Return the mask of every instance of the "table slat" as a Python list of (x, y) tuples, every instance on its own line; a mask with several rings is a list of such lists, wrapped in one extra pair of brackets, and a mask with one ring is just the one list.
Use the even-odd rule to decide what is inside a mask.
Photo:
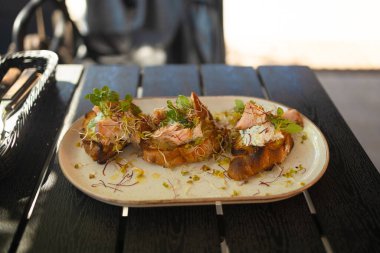
[(196, 65), (166, 65), (164, 66), (160, 66), (148, 67), (144, 68), (143, 73), (143, 96), (146, 97), (173, 96), (181, 95), (189, 96), (192, 91), (196, 92), (197, 94), (201, 94), (201, 91), (199, 83), (199, 77)]
[[(225, 238), (231, 252), (271, 252), (278, 251), (301, 252), (323, 252), (323, 248), (317, 228), (314, 223), (303, 196), (299, 195), (290, 199), (274, 203), (262, 204), (223, 205), (225, 228), (226, 233)], [(204, 92), (208, 95), (240, 95), (260, 97), (264, 97), (259, 79), (255, 71), (249, 67), (239, 67), (206, 65), (201, 67), (202, 74), (201, 78), (204, 86)], [(302, 233), (302, 240), (295, 239), (299, 237)]]
[[(78, 190), (66, 180), (59, 167), (57, 159), (51, 163), (51, 172), (42, 190), (40, 197), (37, 202), (32, 218), (27, 227), (19, 249), (20, 252), (114, 252), (117, 246), (119, 223), (121, 215), (121, 208), (103, 203), (87, 196)], [(106, 84), (112, 89), (118, 91), (123, 97), (127, 92), (136, 95), (139, 76), (139, 68), (134, 66), (90, 66), (86, 71), (80, 85), (77, 90), (70, 108), (74, 110), (75, 114), (74, 118), (78, 118), (91, 109), (90, 103), (83, 98), (87, 93), (91, 92), (93, 88), (99, 88)]]
[(327, 171), (318, 183), (309, 190), (313, 202), (315, 206), (322, 231), (327, 237), (334, 251), (339, 252), (376, 252), (380, 247), (379, 229), (380, 225), (380, 200), (379, 196), (380, 182), (380, 176), (376, 169), (336, 108), (318, 81), (314, 73), (308, 67), (284, 67), (275, 66), (259, 68), (259, 73), (273, 100), (286, 104), (299, 110), (317, 124), (325, 135), (330, 149), (330, 161)]
[(215, 64), (210, 64), (208, 65), (202, 65), (200, 68), (201, 77), (204, 91), (204, 95), (214, 95), (212, 96), (221, 95), (228, 95), (251, 96), (259, 97), (264, 98), (264, 94), (262, 92), (261, 85), (255, 72), (251, 67), (240, 67), (223, 65)]
[[(36, 106), (32, 109), (32, 113), (28, 120), (34, 124), (29, 124), (31, 134), (25, 137), (20, 153), (23, 154), (14, 166), (15, 169), (10, 176), (2, 180), (0, 184), (0, 252), (5, 252), (9, 249), (11, 242), (20, 223), (25, 222), (25, 210), (29, 204), (32, 192), (36, 186), (40, 174), (47, 155), (52, 147), (57, 131), (62, 123), (66, 111), (74, 90), (75, 86), (69, 83), (63, 82), (58, 82), (52, 85), (44, 91), (42, 97), (36, 102)], [(49, 110), (45, 110), (48, 106)]]
[[(204, 206), (202, 207), (167, 207), (145, 208), (130, 208), (128, 217), (126, 220), (125, 231), (124, 252), (218, 252), (220, 248), (215, 206)], [(160, 67), (151, 67), (144, 69), (142, 82), (143, 92), (144, 96), (175, 96), (179, 94), (189, 95), (192, 90), (200, 93), (199, 77), (195, 66), (162, 66)]]

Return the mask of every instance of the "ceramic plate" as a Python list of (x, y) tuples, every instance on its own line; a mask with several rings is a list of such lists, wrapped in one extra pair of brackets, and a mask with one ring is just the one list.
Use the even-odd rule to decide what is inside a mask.
[[(222, 203), (253, 203), (277, 201), (288, 198), (300, 193), (310, 187), (318, 181), (326, 170), (329, 158), (328, 145), (322, 133), (311, 121), (304, 117), (304, 129), (302, 133), (294, 134), (294, 148), (283, 163), (269, 171), (265, 171), (244, 182), (235, 181), (225, 176), (228, 166), (222, 159), (216, 160), (212, 159), (203, 162), (185, 165), (170, 169), (145, 162), (139, 155), (139, 148), (130, 144), (118, 157), (116, 161), (110, 162), (107, 166), (98, 164), (91, 159), (80, 145), (79, 131), (82, 119), (78, 119), (67, 132), (61, 141), (58, 154), (60, 166), (67, 179), (77, 188), (86, 194), (98, 200), (111, 204), (123, 206), (148, 206), (213, 204), (218, 201)], [(280, 106), (286, 111), (287, 107), (271, 101), (250, 97), (222, 96), (224, 97), (201, 97), (201, 101), (215, 114), (231, 109), (234, 105), (235, 98), (245, 101), (253, 100), (262, 105), (267, 110), (275, 110)], [(155, 108), (164, 107), (168, 98), (147, 98), (133, 100), (144, 112), (149, 113)], [(202, 165), (206, 165), (211, 169), (202, 171)]]

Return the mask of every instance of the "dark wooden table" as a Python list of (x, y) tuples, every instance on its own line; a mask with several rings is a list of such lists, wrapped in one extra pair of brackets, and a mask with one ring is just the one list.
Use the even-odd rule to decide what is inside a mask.
[[(82, 66), (60, 66), (57, 72), (57, 82), (39, 102), (32, 120), (31, 135), (24, 141), (27, 145), (20, 158), (17, 171), (0, 184), (0, 252), (228, 252), (353, 252), (380, 252), (380, 175), (316, 78), (310, 68), (299, 66), (263, 66), (255, 70), (249, 67), (237, 67), (221, 65), (178, 65), (141, 68), (134, 66), (88, 66), (82, 71)], [(55, 153), (57, 138), (72, 122), (90, 109), (92, 105), (82, 98), (95, 87), (101, 87), (107, 85), (123, 94), (128, 93), (145, 96), (175, 96), (179, 94), (189, 95), (192, 90), (202, 95), (242, 95), (268, 98), (297, 109), (311, 119), (325, 133), (330, 149), (330, 161), (327, 171), (320, 181), (306, 192), (289, 199), (273, 203), (205, 206), (134, 208), (125, 209), (99, 202), (83, 194), (68, 182), (61, 172)]]

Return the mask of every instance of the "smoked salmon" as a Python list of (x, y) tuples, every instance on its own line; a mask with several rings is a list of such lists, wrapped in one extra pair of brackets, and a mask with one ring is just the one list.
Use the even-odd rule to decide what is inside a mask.
[(220, 150), (221, 146), (218, 140), (218, 130), (214, 123), (212, 115), (196, 94), (192, 93), (190, 99), (183, 96), (178, 97), (175, 106), (172, 102), (168, 102), (168, 108), (164, 110), (155, 110), (152, 116), (152, 121), (156, 126), (149, 138), (141, 142), (141, 146), (144, 160), (166, 167), (172, 168), (183, 164), (197, 162), (205, 160), (209, 158)]
[(279, 164), (283, 162), (289, 154), (293, 147), (294, 143), (291, 133), (299, 131), (303, 125), (302, 115), (297, 110), (291, 109), (284, 113), (280, 108), (277, 114), (270, 112), (266, 112), (264, 108), (251, 101), (246, 103), (241, 117), (231, 131), (235, 133), (235, 137), (232, 141), (231, 153), (232, 157), (227, 173), (229, 177), (235, 180), (245, 180), (264, 170), (271, 169), (275, 164)]

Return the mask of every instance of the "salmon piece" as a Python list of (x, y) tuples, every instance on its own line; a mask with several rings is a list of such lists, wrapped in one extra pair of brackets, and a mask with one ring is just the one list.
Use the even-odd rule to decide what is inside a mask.
[(188, 143), (196, 139), (196, 138), (200, 138), (203, 137), (202, 131), (201, 128), (201, 124), (199, 124), (193, 129), (188, 128), (184, 128), (179, 124), (173, 124), (175, 125), (171, 125), (160, 128), (153, 133), (152, 137), (154, 138), (154, 142), (160, 147), (161, 146), (168, 146), (166, 145), (173, 146), (173, 147)]
[[(109, 142), (107, 138), (98, 138), (99, 142), (92, 139), (87, 139), (85, 135), (86, 133), (86, 129), (89, 123), (92, 119), (96, 117), (96, 113), (93, 111), (91, 111), (86, 114), (82, 123), (83, 128), (80, 137), (82, 140), (82, 144), (86, 152), (92, 159), (100, 164), (104, 164), (109, 159), (117, 154), (117, 150), (114, 143)], [(119, 141), (117, 144), (119, 150), (123, 149), (128, 143), (127, 141)]]
[(98, 125), (98, 131), (102, 136), (107, 138), (111, 140), (114, 140), (118, 137), (116, 136), (121, 136), (121, 131), (119, 123), (111, 119), (107, 118), (104, 119), (98, 122), (97, 127)]
[(245, 103), (245, 107), (242, 116), (238, 122), (236, 124), (235, 129), (242, 130), (244, 130), (250, 128), (255, 125), (259, 125), (264, 123), (267, 122), (267, 116), (263, 108), (251, 102)]
[[(212, 116), (205, 105), (200, 100), (198, 96), (194, 93), (192, 93), (191, 98), (194, 108), (194, 113), (201, 121), (193, 128), (186, 128), (178, 123), (159, 128), (153, 134), (150, 139), (141, 142), (142, 154), (143, 159), (148, 162), (171, 168), (184, 164), (202, 161), (210, 157), (221, 149), (220, 143), (217, 139), (218, 130), (213, 121)], [(159, 118), (162, 112), (158, 111), (155, 111), (152, 116), (152, 120)], [(156, 122), (157, 126), (160, 122)], [(161, 121), (165, 119), (166, 118), (162, 118)]]
[(291, 121), (303, 127), (304, 126), (303, 121), (302, 115), (295, 109), (289, 109), (284, 113), (282, 117)]
[(153, 163), (160, 165), (164, 167), (171, 168), (184, 164), (189, 163), (199, 162), (204, 160), (210, 157), (211, 155), (220, 150), (220, 144), (214, 136), (209, 136), (209, 138), (205, 138), (200, 144), (193, 146), (182, 145), (170, 150), (162, 150), (144, 145), (142, 146), (143, 154), (143, 159), (148, 162)]
[(269, 143), (264, 147), (248, 148), (244, 149), (242, 153), (236, 156), (232, 159), (227, 172), (229, 177), (235, 180), (245, 180), (254, 175), (264, 170), (272, 168), (275, 164), (279, 164), (283, 162), (286, 158), (290, 152), (293, 147), (294, 143), (291, 135), (287, 133), (283, 133), (284, 138), (279, 140), (273, 141)]
[(82, 139), (82, 144), (87, 154), (90, 155), (93, 160), (101, 164), (106, 162), (127, 146), (130, 142), (139, 143), (140, 141), (140, 132), (150, 129), (148, 125), (146, 117), (139, 117), (135, 116), (130, 112), (123, 112), (123, 115), (131, 118), (136, 129), (136, 132), (130, 133), (125, 133), (121, 127), (121, 123), (116, 121), (118, 116), (117, 114), (114, 118), (106, 118), (102, 119), (95, 124), (95, 130), (92, 136), (88, 136), (88, 124), (97, 116), (97, 112), (100, 112), (98, 107), (94, 106), (93, 110), (86, 114), (82, 123), (82, 130), (79, 137)]

